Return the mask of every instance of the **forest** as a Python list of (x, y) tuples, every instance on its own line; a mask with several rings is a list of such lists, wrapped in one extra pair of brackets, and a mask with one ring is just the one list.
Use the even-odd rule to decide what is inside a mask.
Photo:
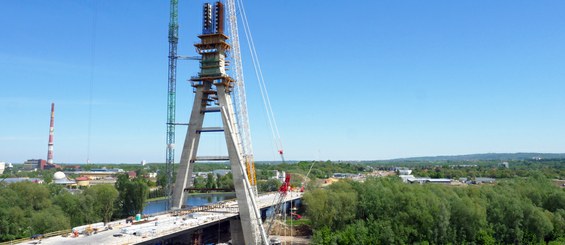
[[(304, 161), (293, 163), (271, 164), (256, 164), (259, 192), (276, 191), (282, 182), (272, 178), (274, 170), (283, 171), (292, 174), (291, 183), (294, 187), (302, 186), (309, 179), (327, 178), (336, 173), (367, 173), (376, 170), (389, 170), (395, 167), (409, 167), (415, 176), (456, 179), (460, 177), (495, 177), (498, 184), (469, 186), (419, 185), (404, 184), (397, 178), (369, 178), (364, 182), (341, 181), (323, 189), (314, 184), (310, 184), (305, 196), (306, 213), (314, 233), (313, 240), (315, 244), (467, 244), (525, 244), (543, 242), (565, 243), (565, 198), (563, 190), (552, 183), (553, 179), (565, 179), (565, 159), (549, 159), (545, 160), (509, 160), (509, 168), (500, 166), (500, 160), (459, 161), (392, 161), (354, 162)], [(163, 164), (150, 164), (144, 167), (128, 164), (92, 164), (80, 166), (85, 169), (106, 167), (137, 171), (137, 176), (143, 176), (148, 172), (158, 172), (156, 183), (141, 177), (130, 179), (125, 175), (120, 176), (115, 185), (95, 185), (73, 194), (56, 185), (49, 184), (55, 170), (33, 172), (13, 171), (0, 176), (0, 180), (5, 177), (37, 177), (45, 179), (45, 184), (29, 183), (0, 184), (0, 242), (65, 229), (85, 224), (106, 221), (130, 216), (140, 212), (148, 198), (157, 198), (165, 196), (162, 188), (166, 182)], [(209, 175), (195, 178), (194, 187), (222, 188), (233, 189), (232, 175), (217, 176)], [(203, 172), (219, 169), (228, 169), (228, 164), (197, 164), (194, 170)], [(134, 195), (127, 193), (143, 193)]]
[(134, 215), (142, 211), (149, 192), (146, 180), (139, 178), (130, 180), (126, 174), (119, 176), (115, 185), (105, 184), (91, 186), (79, 193), (74, 194), (58, 185), (27, 182), (14, 183), (4, 186), (0, 186), (0, 242), (29, 237), (35, 234), (41, 234), (54, 231), (59, 231), (86, 224), (100, 222), (105, 222)]
[(340, 181), (324, 189), (317, 189), (306, 192), (304, 198), (307, 215), (310, 219), (313, 232), (313, 244), (547, 244), (565, 244), (565, 191), (555, 185), (540, 172), (534, 172), (531, 177), (525, 178), (518, 177), (501, 181), (493, 185), (454, 186), (437, 184), (404, 184), (398, 177), (376, 178), (369, 178), (364, 182)]

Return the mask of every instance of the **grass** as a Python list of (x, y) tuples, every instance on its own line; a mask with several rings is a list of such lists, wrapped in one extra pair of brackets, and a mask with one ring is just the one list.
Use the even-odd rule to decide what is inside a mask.
[(286, 221), (287, 225), (291, 225), (292, 222), (292, 226), (309, 225), (310, 225), (310, 219), (306, 217), (302, 216), (302, 218), (298, 220), (291, 220), (289, 219)]

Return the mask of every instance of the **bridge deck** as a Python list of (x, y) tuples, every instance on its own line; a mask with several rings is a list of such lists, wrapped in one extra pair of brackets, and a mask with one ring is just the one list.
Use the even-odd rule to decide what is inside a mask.
[[(89, 236), (81, 235), (75, 238), (70, 236), (66, 237), (61, 236), (46, 238), (41, 241), (41, 244), (63, 244), (67, 245), (80, 244), (134, 244), (146, 242), (154, 239), (185, 231), (201, 228), (225, 220), (238, 216), (236, 199), (220, 203), (205, 211), (198, 211), (195, 209), (183, 211), (183, 213), (193, 213), (192, 217), (182, 220), (188, 216), (184, 215), (175, 216), (171, 213), (163, 214), (155, 216), (156, 220), (142, 224), (133, 225), (131, 224), (126, 224), (125, 220), (112, 221), (108, 224), (114, 228), (111, 230), (103, 231)], [(257, 199), (259, 207), (262, 209), (273, 205), (277, 193), (262, 194)], [(284, 201), (296, 200), (302, 197), (302, 193), (295, 192), (289, 193)], [(33, 244), (32, 240), (20, 244)], [(122, 234), (122, 236), (114, 237), (115, 234)], [(141, 236), (132, 234), (137, 234), (141, 233)]]

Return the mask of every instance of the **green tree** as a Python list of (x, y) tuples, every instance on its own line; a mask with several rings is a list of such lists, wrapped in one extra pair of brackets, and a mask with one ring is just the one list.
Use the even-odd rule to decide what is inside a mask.
[(40, 185), (36, 183), (29, 182), (25, 182), (13, 183), (8, 187), (18, 193), (17, 205), (21, 207), (22, 209), (39, 211), (40, 210), (51, 206), (51, 202), (49, 198), (50, 194), (48, 188), (44, 185)]
[(19, 200), (18, 193), (12, 189), (0, 187), (0, 242), (3, 241), (12, 240), (23, 237), (30, 234), (25, 234), (29, 225), (26, 221), (25, 213), (19, 206)]
[(280, 187), (282, 183), (277, 179), (268, 179), (270, 180), (266, 180), (258, 181), (258, 191), (261, 192), (268, 192), (277, 191)]
[(215, 176), (211, 173), (209, 173), (207, 174), (206, 185), (205, 183), (206, 188), (210, 188), (209, 189), (213, 188), (217, 188)]
[(34, 233), (39, 234), (50, 232), (63, 230), (70, 229), (70, 224), (69, 219), (61, 209), (57, 206), (53, 206), (39, 211), (35, 211), (31, 216), (31, 226)]
[(403, 183), (396, 178), (367, 178), (364, 183), (337, 182), (326, 189), (314, 189), (304, 195), (306, 214), (310, 219), (313, 232), (313, 244), (320, 244), (537, 244), (552, 241), (556, 242), (564, 240), (565, 228), (565, 210), (551, 201), (559, 201), (562, 190), (550, 184), (543, 175), (533, 173), (531, 177), (501, 181), (496, 185), (457, 187), (430, 184), (420, 185), (412, 185)]
[(354, 220), (357, 210), (357, 194), (348, 182), (339, 182), (330, 186), (330, 190), (315, 190), (304, 195), (304, 200), (307, 207), (307, 213), (312, 221), (313, 229), (321, 228), (321, 227), (326, 226), (332, 229), (342, 228), (350, 222)]
[(100, 218), (93, 208), (94, 198), (83, 194), (78, 195), (74, 195), (66, 191), (60, 193), (52, 198), (54, 204), (60, 207), (66, 214), (70, 219), (70, 223), (72, 227), (79, 226), (88, 223), (92, 223), (97, 222)]
[(194, 180), (194, 185), (193, 183), (194, 188), (206, 188), (206, 179), (201, 176), (197, 176)]
[(321, 244), (319, 245), (326, 244), (331, 244), (335, 243), (334, 237), (333, 237), (331, 229), (326, 226), (324, 226), (317, 230), (313, 235), (312, 240), (312, 244)]
[(231, 172), (224, 175), (225, 176), (221, 176), (217, 179), (218, 187), (220, 188), (234, 190), (234, 187), (233, 176)]
[(111, 185), (105, 184), (96, 185), (89, 188), (83, 193), (87, 196), (91, 196), (95, 200), (94, 205), (94, 209), (99, 213), (100, 213), (103, 219), (104, 223), (108, 223), (110, 221), (114, 211), (115, 202), (117, 199), (119, 194), (115, 187)]
[(126, 217), (134, 215), (142, 212), (146, 201), (148, 197), (149, 193), (149, 188), (144, 180), (140, 178), (136, 178), (131, 181), (126, 173), (122, 175), (118, 176), (115, 186), (119, 193), (117, 203), (116, 201), (117, 209), (120, 210), (119, 217)]

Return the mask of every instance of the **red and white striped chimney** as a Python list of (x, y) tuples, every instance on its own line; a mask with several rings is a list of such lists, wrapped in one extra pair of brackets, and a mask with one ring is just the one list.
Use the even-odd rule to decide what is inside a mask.
[(54, 103), (52, 103), (51, 106), (51, 114), (50, 123), (49, 136), (48, 149), (47, 164), (49, 165), (53, 165), (53, 146), (54, 124)]

